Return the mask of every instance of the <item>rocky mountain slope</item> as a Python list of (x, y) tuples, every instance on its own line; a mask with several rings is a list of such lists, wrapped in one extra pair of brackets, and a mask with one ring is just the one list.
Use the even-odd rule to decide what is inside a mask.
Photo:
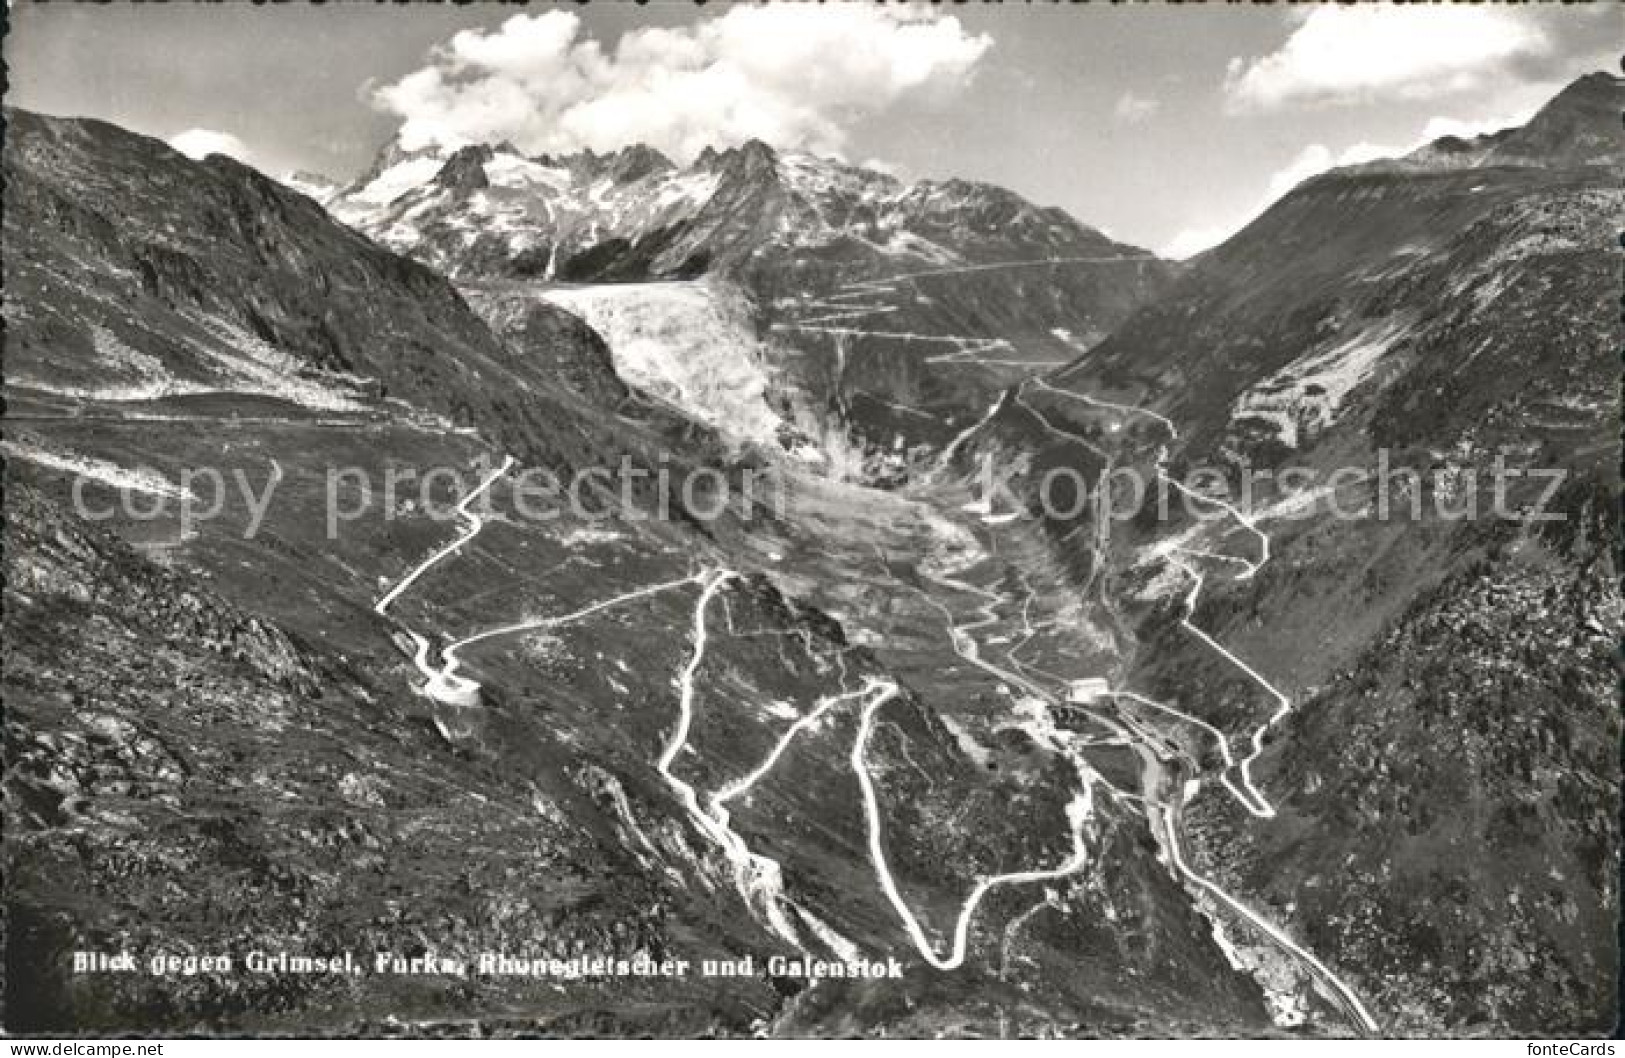
[[(977, 443), (1007, 461), (1020, 452), (1034, 470), (1084, 459), (1091, 479), (1106, 466), (1134, 469), (1172, 499), (1115, 531), (1116, 579), (1141, 643), (1131, 680), (1138, 692), (1219, 727), (1236, 747), (1260, 746), (1251, 774), (1282, 799), (1266, 819), (1211, 783), (1185, 811), (1197, 863), (1293, 924), (1405, 1033), (1602, 1029), (1613, 1024), (1617, 879), (1599, 864), (1618, 854), (1617, 641), (1621, 609), (1612, 543), (1618, 532), (1617, 235), (1625, 210), (1617, 116), (1625, 104), (1625, 81), (1601, 73), (1572, 84), (1525, 126), (1469, 144), (1441, 141), (1406, 159), (1333, 171), (1307, 181), (1193, 268), (1080, 362), (1014, 392)], [(1156, 483), (1200, 470), (1224, 485), (1225, 506)], [(1189, 725), (1175, 725), (1210, 775), (1234, 774)], [(1052, 523), (1054, 538), (1076, 541), (1089, 516)]]
[[(543, 458), (558, 438), (552, 378), (494, 337), (444, 279), (330, 222), (318, 206), (221, 154), (181, 171), (164, 145), (95, 121), (52, 121), (8, 110), (6, 244), (8, 384), (42, 400), (170, 401), (211, 395), (242, 396), (338, 412), (393, 397), (465, 425), (474, 419), (512, 444)], [(591, 336), (578, 332), (570, 355), (591, 364), (601, 358)]]
[[(50, 120), (18, 111), (7, 139), (6, 281), (7, 385), (15, 403), (52, 409), (90, 400), (150, 414), (184, 406), (240, 404), (261, 414), (403, 417), (428, 425), (479, 431), (507, 450), (563, 475), (579, 466), (617, 466), (623, 456), (650, 469), (694, 426), (629, 396), (601, 339), (574, 317), (542, 301), (482, 302), (501, 338), (444, 277), (346, 230), (305, 197), (222, 155), (179, 170), (173, 150), (101, 122)], [(637, 418), (642, 426), (605, 420), (605, 409)]]
[[(744, 471), (714, 431), (621, 377), (612, 351), (573, 315), (495, 280), (460, 294), (443, 277), (336, 224), (310, 200), (220, 157), (201, 163), (109, 125), (13, 113), (6, 145), (6, 827), (8, 1028), (19, 1031), (547, 1034), (1140, 1034), (1177, 1026), (1194, 1034), (1257, 1032), (1269, 1024), (1259, 985), (1236, 969), (1165, 867), (1133, 804), (1093, 773), (1032, 702), (1016, 713), (951, 624), (979, 620), (949, 576), (986, 567), (1009, 596), (1005, 621), (1027, 613), (1002, 554), (1032, 533), (994, 544), (929, 503), (792, 475), (787, 503), (756, 518), (743, 499), (721, 520), (634, 518), (599, 490), (586, 511), (525, 514), (522, 474), (642, 465)], [(577, 979), (373, 968), (374, 958), (474, 960), (483, 952), (526, 958), (753, 959), (740, 975)], [(236, 970), (175, 977), (71, 972), (72, 950), (234, 957)], [(771, 957), (899, 960), (898, 978), (813, 981), (767, 964)], [(333, 979), (248, 970), (251, 951), (355, 956), (363, 969)]]

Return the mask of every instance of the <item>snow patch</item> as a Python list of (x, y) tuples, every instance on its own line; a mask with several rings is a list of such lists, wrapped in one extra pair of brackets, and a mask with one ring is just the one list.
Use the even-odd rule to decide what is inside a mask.
[(797, 907), (796, 912), (817, 938), (821, 941), (842, 961), (852, 963), (860, 962), (863, 954), (856, 945), (838, 933), (823, 920), (804, 908)]
[(558, 541), (561, 546), (572, 548), (602, 544), (619, 542), (625, 539), (624, 534), (612, 530), (587, 528), (576, 528), (561, 536)]
[(1373, 374), (1380, 360), (1410, 329), (1408, 321), (1391, 320), (1369, 327), (1327, 348), (1305, 354), (1241, 394), (1232, 407), (1232, 418), (1258, 418), (1274, 424), (1284, 445), (1298, 447), (1302, 428), (1323, 429), (1336, 422), (1350, 393)]
[(567, 169), (544, 166), (513, 154), (498, 153), (483, 165), (483, 169), (489, 182), (495, 186), (508, 189), (527, 190), (537, 185), (561, 190), (569, 185), (571, 177)]
[(800, 713), (790, 702), (781, 700), (770, 700), (763, 705), (764, 711), (777, 718), (795, 721), (800, 719)]
[(371, 207), (380, 207), (388, 205), (408, 192), (432, 180), (445, 164), (444, 159), (433, 155), (405, 159), (387, 168), (360, 190), (348, 196), (349, 200)]
[(941, 714), (940, 718), (945, 726), (955, 739), (961, 750), (980, 768), (986, 768), (991, 760), (991, 753), (971, 735), (969, 731), (950, 715)]

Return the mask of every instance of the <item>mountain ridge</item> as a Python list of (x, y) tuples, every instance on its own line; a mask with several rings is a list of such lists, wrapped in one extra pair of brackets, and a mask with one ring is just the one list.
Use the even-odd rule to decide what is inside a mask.
[[(801, 152), (776, 150), (758, 139), (735, 147), (704, 149), (689, 166), (679, 167), (648, 146), (632, 145), (611, 153), (527, 157), (508, 144), (407, 150), (389, 141), (365, 171), (330, 203), (337, 215), (397, 248), (440, 263), (453, 275), (536, 274), (523, 249), (545, 242), (550, 253), (540, 278), (688, 278), (701, 271), (746, 269), (761, 245), (747, 245), (750, 236), (806, 251), (849, 237), (868, 242), (873, 253), (932, 263), (988, 263), (1009, 254), (1010, 242), (1083, 252), (1145, 254), (1141, 249), (1113, 242), (1056, 207), (1039, 207), (996, 185), (956, 179), (906, 184), (889, 174)], [(513, 229), (506, 259), (472, 252), (468, 236), (459, 247), (446, 231), (424, 231), (468, 212)], [(484, 210), (465, 195), (494, 187), (524, 194), (508, 195), (524, 208)], [(740, 226), (724, 226), (711, 204), (763, 215)], [(676, 254), (669, 229), (680, 224), (702, 228), (703, 238), (676, 241), (686, 249)], [(958, 238), (952, 247), (941, 245), (915, 229), (921, 227)], [(624, 239), (629, 245), (588, 258), (597, 244)], [(666, 208), (640, 212), (637, 197), (663, 199)], [(451, 201), (435, 196), (430, 187), (464, 192)], [(475, 166), (482, 169), (476, 185), (465, 183)], [(494, 176), (482, 170), (495, 162), (502, 171)]]
[[(1019, 389), (967, 449), (1005, 461), (1025, 452), (1035, 471), (1061, 462), (1078, 442), (1113, 446), (1114, 461), (1153, 481), (1212, 472), (1224, 487), (1207, 523), (1186, 504), (1182, 547), (1169, 549), (1167, 518), (1128, 523), (1114, 583), (1143, 644), (1131, 679), (1140, 690), (1258, 746), (1257, 775), (1284, 794), (1277, 817), (1260, 824), (1217, 795), (1201, 794), (1187, 810), (1192, 860), (1252, 900), (1293, 920), (1401, 1033), (1473, 1032), (1485, 1025), (1563, 1024), (1593, 1032), (1613, 1024), (1616, 890), (1598, 866), (1620, 839), (1608, 795), (1618, 789), (1617, 661), (1603, 646), (1622, 613), (1612, 544), (1618, 533), (1617, 293), (1625, 156), (1572, 147), (1618, 136), (1625, 81), (1602, 75), (1563, 90), (1524, 127), (1495, 134), (1449, 164), (1375, 164), (1337, 169), (1304, 182), (1192, 267), (1085, 356)], [(1063, 553), (1090, 521), (1076, 517), (1050, 527)], [(1449, 917), (1417, 910), (1439, 891), (1453, 893)], [(1071, 544), (1075, 567), (1094, 570), (1094, 558)], [(1562, 128), (1588, 129), (1580, 138), (1552, 138)], [(1516, 967), (1540, 964), (1539, 980)]]

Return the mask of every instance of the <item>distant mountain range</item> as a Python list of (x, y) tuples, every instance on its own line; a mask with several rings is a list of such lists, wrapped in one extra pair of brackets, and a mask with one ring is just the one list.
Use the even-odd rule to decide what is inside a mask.
[(335, 215), (392, 248), (436, 266), (452, 277), (511, 277), (578, 282), (692, 278), (706, 273), (751, 276), (764, 267), (841, 267), (843, 278), (1016, 259), (1145, 254), (1113, 242), (1060, 210), (1039, 208), (1003, 188), (958, 180), (905, 184), (885, 173), (751, 141), (740, 147), (705, 151), (689, 166), (679, 167), (651, 147), (633, 146), (614, 153), (526, 157), (509, 144), (409, 151), (390, 143), (362, 177), (327, 200)]

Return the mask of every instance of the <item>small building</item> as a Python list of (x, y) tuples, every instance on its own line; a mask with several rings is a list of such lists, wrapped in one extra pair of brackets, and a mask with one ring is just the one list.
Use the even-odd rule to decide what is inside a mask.
[(1077, 704), (1089, 704), (1102, 695), (1109, 693), (1109, 682), (1103, 678), (1085, 678), (1071, 681), (1068, 688), (1067, 702)]

